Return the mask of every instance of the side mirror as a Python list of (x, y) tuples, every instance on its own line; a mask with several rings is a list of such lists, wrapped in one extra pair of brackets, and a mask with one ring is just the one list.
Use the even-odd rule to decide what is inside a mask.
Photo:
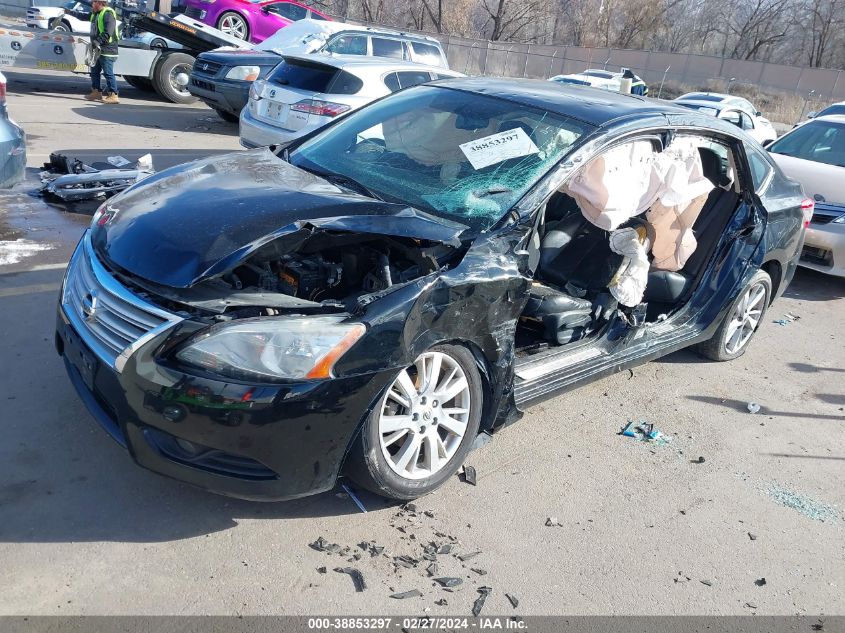
[(755, 114), (755, 116), (760, 117), (762, 116), (762, 113), (760, 111), (756, 111)]
[(816, 117), (818, 113), (816, 111), (812, 111), (807, 114), (807, 118), (810, 119), (812, 119)]
[(766, 139), (768, 140), (764, 140), (761, 144), (764, 148), (768, 148), (774, 141), (774, 139)]
[(270, 12), (270, 10), (268, 6), (265, 5), (260, 7), (260, 11), (265, 14), (269, 14)]

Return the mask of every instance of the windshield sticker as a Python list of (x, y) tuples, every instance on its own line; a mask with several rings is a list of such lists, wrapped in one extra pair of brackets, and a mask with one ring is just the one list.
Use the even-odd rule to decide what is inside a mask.
[(539, 151), (535, 144), (522, 128), (518, 127), (514, 129), (491, 135), (459, 145), (461, 150), (476, 171), (477, 170), (510, 159), (538, 153)]

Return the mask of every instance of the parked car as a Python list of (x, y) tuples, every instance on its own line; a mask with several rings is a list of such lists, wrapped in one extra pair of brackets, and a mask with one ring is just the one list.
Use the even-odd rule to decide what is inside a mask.
[(800, 265), (840, 277), (845, 276), (845, 114), (833, 114), (816, 117), (789, 132), (767, 147), (774, 160), (789, 177), (801, 183), (805, 191), (815, 200), (815, 208), (807, 230), (803, 250), (799, 261)]
[(621, 85), (621, 73), (616, 73), (601, 69), (588, 69), (579, 73), (553, 76), (549, 81), (557, 83), (575, 85), (590, 86), (610, 91), (619, 92)]
[(26, 14), (26, 25), (32, 28), (49, 29), (86, 34), (90, 32), (90, 20), (91, 4), (75, 0), (71, 0), (60, 7), (34, 5), (29, 7)]
[(25, 132), (9, 117), (6, 104), (7, 96), (7, 82), (5, 77), (0, 71), (0, 188), (9, 188), (22, 180), (25, 174), (26, 160)]
[(725, 120), (742, 129), (761, 144), (772, 141), (777, 138), (777, 133), (768, 119), (752, 114), (746, 109), (734, 104), (730, 104), (714, 101), (702, 101), (678, 98), (673, 101), (680, 106), (707, 114)]
[(806, 118), (810, 120), (818, 117), (836, 114), (840, 115), (845, 114), (845, 101), (841, 101), (830, 105), (820, 111), (808, 113)]
[(411, 61), (430, 66), (437, 66), (448, 69), (448, 63), (440, 43), (432, 38), (378, 28), (363, 27), (354, 25), (305, 19), (281, 30), (260, 44), (252, 51), (212, 51), (201, 54), (194, 65), (188, 90), (212, 108), (225, 120), (235, 122), (248, 101), (250, 84), (256, 79), (263, 79), (281, 60), (282, 54), (356, 54)]
[(735, 107), (757, 117), (762, 117), (762, 113), (747, 99), (733, 95), (713, 92), (702, 92), (700, 91), (687, 93), (676, 98), (675, 101), (693, 101), (715, 103)]
[(252, 83), (248, 105), (241, 111), (239, 124), (240, 142), (244, 147), (251, 148), (292, 141), (325, 125), (341, 114), (345, 114), (381, 97), (404, 88), (438, 79), (462, 77), (461, 73), (441, 68), (387, 59), (337, 55), (333, 56), (284, 56), (282, 62), (263, 80), (257, 80)]
[[(455, 473), (474, 444), (519, 418), (525, 407), (573, 387), (693, 344), (708, 358), (725, 361), (744, 354), (768, 307), (792, 279), (803, 235), (803, 195), (761, 148), (724, 121), (653, 101), (536, 81), (485, 78), (452, 80), (400, 90), (285, 146), (211, 157), (159, 172), (109, 200), (97, 211), (68, 265), (58, 307), (56, 343), (75, 389), (99, 423), (144, 467), (221, 494), (279, 500), (331, 489), (341, 474), (386, 497), (410, 499), (434, 490)], [(572, 196), (622, 175), (629, 184), (613, 204), (631, 207), (678, 185), (665, 204), (693, 200), (700, 215), (687, 232), (656, 230), (655, 239), (678, 237), (693, 253), (677, 271), (634, 268), (648, 280), (635, 307), (611, 298), (611, 288), (640, 258), (649, 231), (635, 214), (610, 233), (617, 249), (636, 244), (637, 253), (628, 258), (614, 252), (591, 204)], [(671, 179), (638, 178), (659, 164), (673, 168)]]
[(315, 9), (291, 0), (184, 0), (185, 15), (215, 27), (227, 34), (236, 38), (257, 43), (264, 40), (283, 28), (299, 20), (309, 18), (315, 20), (331, 20), (331, 18)]

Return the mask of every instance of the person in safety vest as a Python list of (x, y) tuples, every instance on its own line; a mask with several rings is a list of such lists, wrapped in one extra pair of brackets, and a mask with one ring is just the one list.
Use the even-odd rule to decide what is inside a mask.
[[(108, 4), (109, 0), (93, 0), (92, 6), (90, 40), (94, 50), (93, 63), (90, 73), (92, 85), (91, 93), (85, 96), (86, 100), (114, 104), (119, 103), (117, 91), (117, 84), (114, 72), (114, 66), (118, 57), (118, 44), (119, 36), (116, 13)], [(101, 88), (101, 74), (105, 76), (106, 87), (104, 93)]]
[(635, 95), (644, 96), (648, 96), (648, 88), (645, 82), (640, 77), (636, 75), (629, 68), (624, 68), (622, 77), (632, 79), (631, 94)]

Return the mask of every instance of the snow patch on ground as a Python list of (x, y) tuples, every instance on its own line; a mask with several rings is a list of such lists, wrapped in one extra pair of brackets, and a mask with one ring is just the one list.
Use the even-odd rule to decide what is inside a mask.
[(53, 245), (34, 242), (30, 240), (20, 238), (16, 240), (0, 240), (0, 266), (19, 263), (22, 259), (33, 256), (37, 252), (53, 249)]

